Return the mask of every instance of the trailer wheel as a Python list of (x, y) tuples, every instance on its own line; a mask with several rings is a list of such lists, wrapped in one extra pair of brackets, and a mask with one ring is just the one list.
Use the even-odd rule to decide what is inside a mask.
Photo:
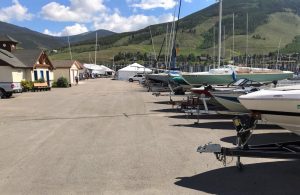
[(10, 92), (6, 92), (5, 95), (6, 98), (10, 98), (12, 95), (12, 93)]
[(2, 89), (0, 89), (0, 99), (4, 98), (5, 95), (5, 91)]

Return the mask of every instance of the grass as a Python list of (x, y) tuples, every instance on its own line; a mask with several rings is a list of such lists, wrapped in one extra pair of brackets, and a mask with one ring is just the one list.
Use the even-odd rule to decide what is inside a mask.
[[(254, 33), (249, 34), (248, 51), (249, 54), (267, 54), (271, 52), (277, 51), (279, 43), (281, 39), (280, 48), (283, 48), (290, 43), (292, 43), (295, 37), (300, 34), (300, 26), (299, 28), (300, 21), (300, 17), (292, 13), (286, 12), (282, 12), (280, 13), (275, 13), (270, 15), (268, 23), (257, 28)], [(246, 35), (239, 35), (235, 37), (235, 48), (236, 54), (245, 54), (246, 50)], [(232, 36), (226, 38), (225, 44), (226, 48), (226, 57), (228, 58), (230, 54), (230, 51), (232, 47)], [(263, 39), (256, 39), (252, 37), (255, 35), (260, 35)]]

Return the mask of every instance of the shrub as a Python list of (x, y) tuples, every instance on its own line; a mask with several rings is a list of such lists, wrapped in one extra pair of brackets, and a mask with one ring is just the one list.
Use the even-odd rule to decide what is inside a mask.
[(57, 79), (57, 87), (61, 88), (65, 88), (69, 87), (69, 84), (66, 78), (65, 77), (61, 77)]
[(33, 86), (33, 82), (24, 80), (25, 81), (21, 81), (21, 85), (23, 89), (23, 91), (28, 91), (32, 90)]
[(52, 84), (52, 87), (55, 88), (57, 87), (57, 82), (55, 80)]
[(44, 83), (45, 82), (44, 78), (41, 78), (36, 81), (34, 82), (39, 83)]

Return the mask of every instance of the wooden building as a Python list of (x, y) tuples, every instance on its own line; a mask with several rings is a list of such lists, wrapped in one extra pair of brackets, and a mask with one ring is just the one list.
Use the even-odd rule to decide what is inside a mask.
[(10, 82), (19, 83), (23, 80), (32, 81), (36, 81), (40, 79), (44, 79), (44, 81), (48, 83), (48, 86), (51, 86), (54, 77), (53, 72), (54, 67), (51, 62), (47, 55), (44, 51), (40, 50), (16, 50), (17, 41), (6, 35), (4, 36), (0, 36), (0, 82)]
[(83, 65), (79, 62), (75, 60), (56, 60), (58, 61), (53, 61), (53, 64), (55, 68), (54, 73), (54, 80), (56, 80), (60, 77), (64, 77), (67, 78), (68, 82), (73, 85), (76, 84), (75, 76), (79, 78), (79, 74), (82, 69), (83, 71)]

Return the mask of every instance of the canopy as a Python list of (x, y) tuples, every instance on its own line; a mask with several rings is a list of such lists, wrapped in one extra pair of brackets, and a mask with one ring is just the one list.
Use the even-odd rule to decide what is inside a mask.
[(146, 68), (143, 66), (137, 63), (136, 63), (129, 65), (119, 70), (118, 71), (118, 80), (127, 80), (131, 77), (139, 73), (139, 74), (143, 74), (150, 73), (153, 71), (150, 69)]
[(93, 73), (97, 74), (101, 74), (103, 75), (107, 73), (110, 73), (115, 72), (113, 70), (103, 65), (88, 64), (84, 64), (84, 66), (85, 68), (90, 70), (92, 74)]

